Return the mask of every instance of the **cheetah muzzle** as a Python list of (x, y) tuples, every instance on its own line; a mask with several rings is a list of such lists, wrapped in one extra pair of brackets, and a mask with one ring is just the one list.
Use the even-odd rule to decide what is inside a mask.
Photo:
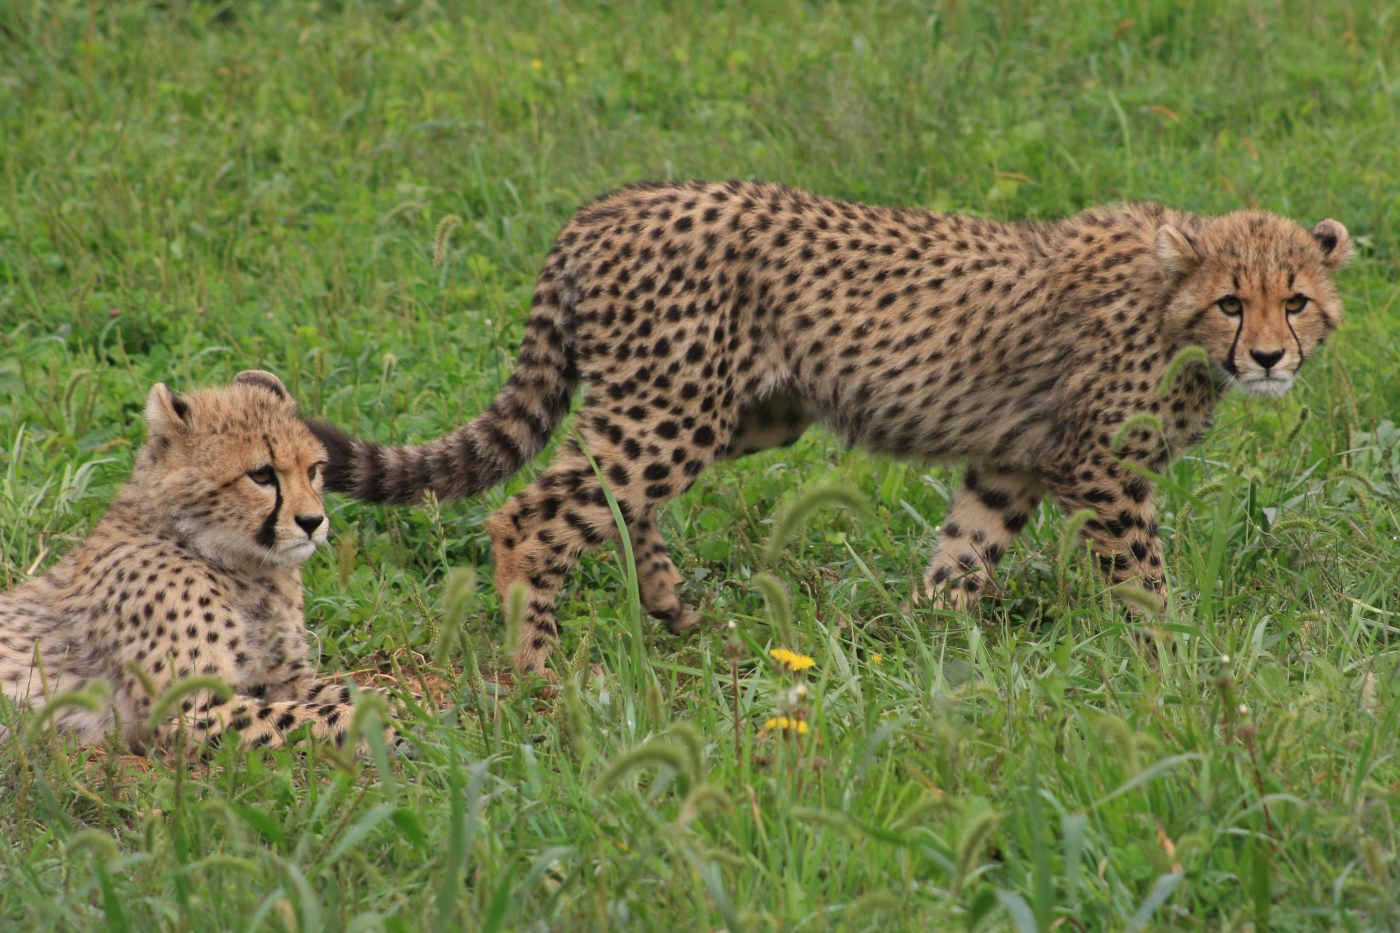
[[(1130, 464), (1157, 472), (1205, 432), (1221, 392), (1233, 385), (1256, 395), (1280, 395), (1337, 324), (1343, 310), (1331, 277), (1351, 254), (1346, 228), (1328, 219), (1309, 229), (1257, 210), (1204, 218), (1147, 203), (1098, 208), (1055, 223), (1009, 223), (841, 202), (779, 186), (733, 182), (648, 185), (623, 189), (580, 210), (553, 244), (538, 283), (515, 370), (485, 413), (447, 436), (416, 447), (386, 447), (350, 439), (329, 425), (313, 425), (328, 450), (327, 487), (370, 501), (411, 505), (430, 490), (441, 500), (468, 496), (506, 479), (540, 451), (566, 414), (577, 382), (587, 386), (575, 426), (621, 507), (637, 562), (645, 607), (663, 620), (689, 619), (674, 590), (680, 579), (658, 530), (656, 508), (686, 490), (715, 460), (792, 443), (813, 421), (874, 452), (921, 461), (967, 461), (924, 582), (923, 595), (960, 608), (987, 591), (993, 569), (1046, 494), (1066, 510), (1093, 510), (1084, 532), (1108, 578), (1166, 593), (1151, 486)], [(526, 636), (514, 659), (520, 670), (541, 672), (558, 632), (554, 602), (567, 573), (584, 550), (617, 537), (602, 483), (576, 441), (568, 441), (544, 474), (490, 518), (497, 589), (527, 586)], [(1157, 393), (1168, 363), (1186, 346), (1204, 347), (1211, 363), (1186, 367), (1163, 399)], [(1112, 445), (1123, 421), (1143, 411), (1157, 417), (1164, 431), (1143, 428)]]

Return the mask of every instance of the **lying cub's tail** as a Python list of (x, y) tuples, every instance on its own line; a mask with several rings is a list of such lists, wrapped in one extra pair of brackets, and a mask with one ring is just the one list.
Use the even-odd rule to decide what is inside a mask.
[(493, 403), (477, 419), (438, 439), (418, 446), (390, 447), (352, 439), (330, 424), (315, 421), (309, 425), (328, 452), (325, 487), (372, 503), (417, 504), (428, 490), (444, 501), (467, 497), (509, 478), (541, 450), (569, 410), (572, 393), (579, 379), (571, 345), (573, 297), (560, 283), (561, 262), (557, 254), (551, 256), (537, 285), (515, 369)]

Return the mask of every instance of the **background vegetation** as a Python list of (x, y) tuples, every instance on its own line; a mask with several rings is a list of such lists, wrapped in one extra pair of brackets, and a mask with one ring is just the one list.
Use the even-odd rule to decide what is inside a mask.
[[(759, 177), (849, 198), (1011, 218), (1060, 216), (1103, 201), (1150, 198), (1209, 213), (1256, 205), (1312, 222), (1330, 215), (1350, 226), (1361, 255), (1341, 279), (1349, 320), (1286, 401), (1229, 400), (1207, 442), (1175, 467), (1163, 496), (1174, 612), (1150, 633), (1129, 625), (1080, 555), (1058, 562), (1062, 517), (1043, 508), (1003, 567), (1004, 598), (969, 615), (896, 609), (926, 561), (956, 473), (872, 459), (814, 431), (797, 448), (711, 469), (664, 521), (706, 627), (676, 639), (637, 617), (616, 555), (589, 558), (564, 598), (564, 663), (578, 678), (566, 701), (542, 705), (493, 680), (505, 665), (499, 612), (484, 583), (443, 610), (446, 572), (490, 562), (482, 519), (523, 481), (442, 510), (368, 508), (332, 497), (335, 541), (307, 567), (308, 610), (321, 666), (432, 692), (443, 711), (409, 711), (422, 745), (415, 759), (346, 764), (308, 747), (182, 766), (39, 738), (0, 747), (0, 928), (21, 930), (1003, 930), (1375, 930), (1400, 928), (1400, 741), (1397, 666), (1400, 349), (1400, 16), (1395, 3), (1045, 0), (719, 3), (573, 2), (32, 2), (0, 4), (0, 580), (10, 587), (49, 567), (99, 516), (142, 442), (141, 403), (154, 380), (192, 387), (256, 366), (276, 370), (312, 412), (379, 439), (429, 439), (481, 410), (509, 371), (537, 265), (571, 211), (607, 189), (642, 178)], [(818, 510), (772, 568), (792, 593), (791, 636), (753, 583), (775, 516), (802, 490), (834, 480), (860, 491), (868, 508)], [(441, 269), (431, 265), (433, 227), (449, 212), (464, 218)], [(780, 645), (815, 659), (805, 672), (781, 670), (766, 651)]]

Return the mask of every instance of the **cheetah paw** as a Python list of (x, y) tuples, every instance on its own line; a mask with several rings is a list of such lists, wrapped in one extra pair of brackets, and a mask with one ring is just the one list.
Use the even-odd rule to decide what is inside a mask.
[(546, 667), (536, 670), (530, 670), (520, 671), (517, 675), (517, 685), (524, 688), (525, 692), (531, 694), (538, 699), (548, 701), (559, 698), (560, 692), (561, 678), (551, 669)]
[(395, 734), (387, 741), (387, 747), (390, 757), (411, 760), (421, 757), (421, 746), (424, 736), (424, 727), (420, 724), (405, 730), (395, 730)]
[(908, 598), (898, 605), (902, 612), (910, 612), (916, 607), (925, 606), (936, 611), (948, 611), (969, 612), (981, 598), (981, 592), (969, 592), (956, 583), (934, 585), (922, 584), (915, 587)]
[(685, 631), (696, 627), (700, 624), (701, 618), (695, 607), (689, 604), (682, 604), (679, 611), (670, 619), (666, 621), (667, 628), (673, 634), (678, 635)]

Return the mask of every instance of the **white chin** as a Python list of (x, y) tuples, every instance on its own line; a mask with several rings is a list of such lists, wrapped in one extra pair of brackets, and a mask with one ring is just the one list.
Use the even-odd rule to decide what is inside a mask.
[(271, 549), (266, 549), (253, 541), (251, 537), (242, 532), (229, 529), (207, 528), (192, 528), (187, 531), (196, 550), (205, 556), (225, 564), (263, 566), (272, 565), (293, 566), (301, 564), (313, 555), (321, 541), (304, 539), (280, 544)]
[(1236, 380), (1236, 385), (1245, 393), (1257, 397), (1276, 398), (1285, 394), (1294, 382), (1294, 377), (1290, 375), (1284, 376), (1268, 376), (1256, 373), (1247, 375)]
[(293, 565), (302, 563), (311, 557), (317, 549), (318, 542), (308, 540), (285, 546), (279, 549), (275, 556), (278, 563)]

